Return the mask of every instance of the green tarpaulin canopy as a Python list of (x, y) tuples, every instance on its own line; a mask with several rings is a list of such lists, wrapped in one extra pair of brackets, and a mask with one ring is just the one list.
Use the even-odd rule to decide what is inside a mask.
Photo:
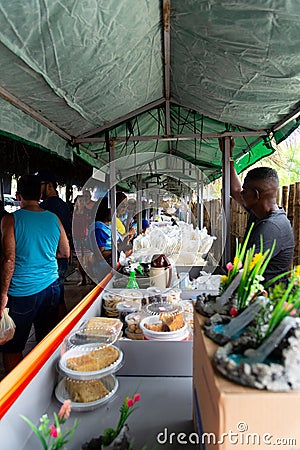
[(298, 1), (274, 0), (239, 0), (233, 1), (207, 0), (11, 0), (0, 0), (0, 132), (71, 159), (74, 152), (92, 166), (99, 168), (109, 160), (105, 138), (115, 138), (115, 158), (126, 155), (146, 152), (169, 153), (189, 161), (200, 168), (211, 181), (220, 176), (222, 163), (217, 138), (225, 131), (237, 137), (234, 153), (238, 173), (274, 151), (272, 144), (286, 138), (299, 124), (299, 83), (300, 79), (299, 34), (300, 10)]

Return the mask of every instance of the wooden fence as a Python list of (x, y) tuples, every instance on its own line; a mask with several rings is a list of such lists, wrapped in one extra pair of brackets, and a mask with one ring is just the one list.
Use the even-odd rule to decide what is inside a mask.
[[(284, 208), (290, 221), (294, 231), (295, 245), (293, 264), (296, 265), (300, 264), (300, 182), (298, 182), (289, 186), (283, 186), (281, 190), (279, 191), (277, 200), (278, 204)], [(222, 254), (222, 221), (223, 217), (221, 204), (221, 199), (212, 199), (214, 200), (204, 201), (204, 225), (208, 230), (209, 234), (215, 235), (217, 238), (215, 251), (218, 255)], [(230, 216), (231, 228), (230, 232), (231, 236), (231, 255), (234, 255), (236, 244), (236, 237), (240, 243), (245, 232), (248, 216), (248, 214), (235, 200), (231, 199), (230, 208)]]

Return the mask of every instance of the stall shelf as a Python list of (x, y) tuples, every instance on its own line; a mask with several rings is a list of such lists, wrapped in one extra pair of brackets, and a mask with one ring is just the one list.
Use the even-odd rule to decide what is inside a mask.
[(212, 362), (213, 356), (218, 346), (204, 335), (202, 326), (207, 319), (195, 312), (194, 323), (193, 378), (193, 413), (195, 430), (199, 436), (204, 435), (200, 441), (199, 450), (231, 450), (245, 448), (250, 450), (265, 449), (281, 445), (285, 448), (297, 450), (300, 444), (300, 431), (298, 421), (298, 413), (300, 406), (300, 391), (278, 392), (263, 391), (233, 383), (225, 378), (215, 370)]
[[(193, 433), (192, 408), (192, 342), (171, 342), (165, 343), (141, 341), (131, 341), (124, 339), (119, 342), (125, 358), (125, 364), (118, 374), (119, 386), (115, 399), (93, 411), (87, 412), (73, 412), (70, 421), (70, 427), (75, 417), (80, 418), (80, 430), (72, 442), (66, 446), (68, 450), (79, 450), (81, 444), (94, 437), (99, 436), (106, 426), (115, 426), (121, 404), (125, 397), (137, 391), (141, 392), (141, 400), (138, 411), (131, 416), (130, 429), (136, 443), (135, 449), (141, 449), (144, 443), (148, 443), (147, 448), (152, 449), (156, 443), (156, 435), (161, 432), (166, 433), (174, 433), (168, 442), (160, 445), (165, 449), (179, 447), (174, 439), (178, 432), (188, 434)], [(100, 315), (103, 291), (112, 277), (110, 273), (103, 281), (90, 292), (46, 338), (33, 349), (15, 369), (0, 382), (0, 414), (1, 450), (40, 450), (40, 443), (20, 415), (30, 418), (37, 425), (40, 417), (46, 412), (49, 416), (61, 406), (53, 394), (58, 378), (57, 363), (61, 353), (61, 348), (64, 338), (84, 320)], [(185, 444), (186, 449), (196, 448), (193, 444)]]

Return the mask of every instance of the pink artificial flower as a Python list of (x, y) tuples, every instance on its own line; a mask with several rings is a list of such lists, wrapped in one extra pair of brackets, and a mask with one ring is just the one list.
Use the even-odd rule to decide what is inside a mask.
[(136, 393), (138, 394), (135, 394), (133, 399), (135, 403), (136, 402), (140, 401), (140, 393)]
[(134, 400), (131, 398), (130, 397), (127, 401), (127, 405), (129, 408), (133, 406), (134, 404)]
[(50, 436), (54, 438), (57, 438), (58, 436), (58, 432), (55, 426), (53, 425), (51, 425), (50, 430)]
[(241, 269), (243, 266), (242, 262), (239, 262), (238, 265), (238, 269)]
[(226, 269), (229, 271), (233, 269), (233, 264), (230, 262), (229, 261), (226, 265)]
[(71, 400), (65, 400), (58, 414), (58, 419), (59, 417), (60, 422), (62, 422), (66, 420), (70, 417), (71, 409)]
[(232, 317), (236, 317), (238, 314), (238, 312), (236, 308), (234, 307), (233, 306), (230, 310), (230, 314)]
[(290, 305), (286, 302), (284, 302), (284, 305), (283, 305), (286, 310), (288, 311), (290, 316), (294, 316), (297, 312), (297, 309), (292, 309), (292, 305)]

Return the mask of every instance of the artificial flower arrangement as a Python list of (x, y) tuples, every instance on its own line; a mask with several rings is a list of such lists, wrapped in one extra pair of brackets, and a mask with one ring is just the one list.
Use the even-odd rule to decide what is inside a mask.
[(78, 425), (78, 420), (75, 420), (73, 425), (70, 430), (63, 431), (62, 426), (70, 416), (71, 410), (71, 401), (66, 399), (59, 411), (58, 414), (54, 413), (54, 420), (51, 424), (49, 418), (47, 414), (44, 414), (40, 419), (40, 424), (37, 428), (29, 419), (21, 415), (21, 416), (29, 425), (40, 441), (44, 450), (57, 450), (63, 447), (67, 443), (71, 440)]
[(297, 265), (291, 272), (287, 283), (281, 282), (275, 285), (269, 289), (268, 297), (268, 301), (260, 314), (257, 315), (253, 331), (260, 342), (265, 341), (277, 327), (285, 317), (289, 316), (300, 317), (300, 265)]
[[(64, 431), (62, 429), (62, 424), (70, 417), (71, 409), (71, 401), (66, 399), (58, 414), (54, 413), (54, 420), (52, 424), (47, 414), (44, 414), (40, 419), (40, 424), (37, 428), (26, 416), (21, 416), (29, 425), (39, 439), (44, 450), (57, 450), (63, 447), (71, 440), (78, 425), (78, 420), (76, 419), (71, 429)], [(99, 444), (98, 449), (107, 448), (115, 449), (114, 442), (121, 434), (123, 439), (121, 443), (120, 442), (116, 443), (116, 448), (121, 449), (132, 450), (132, 442), (128, 442), (127, 434), (122, 435), (122, 431), (126, 425), (126, 421), (136, 408), (136, 403), (140, 401), (140, 394), (136, 393), (131, 397), (126, 397), (120, 409), (120, 415), (119, 420), (115, 429), (111, 428), (106, 428), (99, 439), (94, 439), (91, 441), (91, 447), (95, 448), (94, 443)], [(89, 443), (83, 445), (82, 449), (89, 449)], [(144, 446), (142, 450), (146, 450)]]
[[(235, 297), (235, 305), (231, 308), (230, 313), (234, 317), (241, 311), (245, 309), (251, 301), (257, 297), (261, 293), (265, 291), (265, 287), (262, 283), (264, 279), (263, 275), (272, 256), (276, 245), (276, 241), (273, 242), (272, 248), (263, 252), (263, 241), (261, 236), (260, 243), (260, 251), (255, 254), (255, 246), (253, 246), (247, 250), (246, 249), (253, 226), (252, 224), (246, 237), (243, 245), (237, 243), (237, 249), (233, 263), (229, 262), (226, 266), (228, 274), (221, 277), (220, 289), (220, 293), (222, 293), (226, 290), (236, 277), (239, 272), (242, 271), (240, 280)], [(280, 277), (276, 277), (269, 282), (268, 285), (275, 282)]]
[[(129, 440), (127, 420), (136, 408), (136, 403), (140, 401), (140, 393), (136, 393), (131, 397), (127, 396), (123, 402), (120, 411), (120, 416), (116, 428), (106, 428), (103, 433), (99, 438), (94, 438), (90, 441), (82, 445), (82, 450), (86, 450), (93, 449), (97, 448), (99, 450), (109, 448), (107, 449), (128, 450), (133, 450), (133, 439)], [(144, 446), (142, 450), (147, 449)]]

